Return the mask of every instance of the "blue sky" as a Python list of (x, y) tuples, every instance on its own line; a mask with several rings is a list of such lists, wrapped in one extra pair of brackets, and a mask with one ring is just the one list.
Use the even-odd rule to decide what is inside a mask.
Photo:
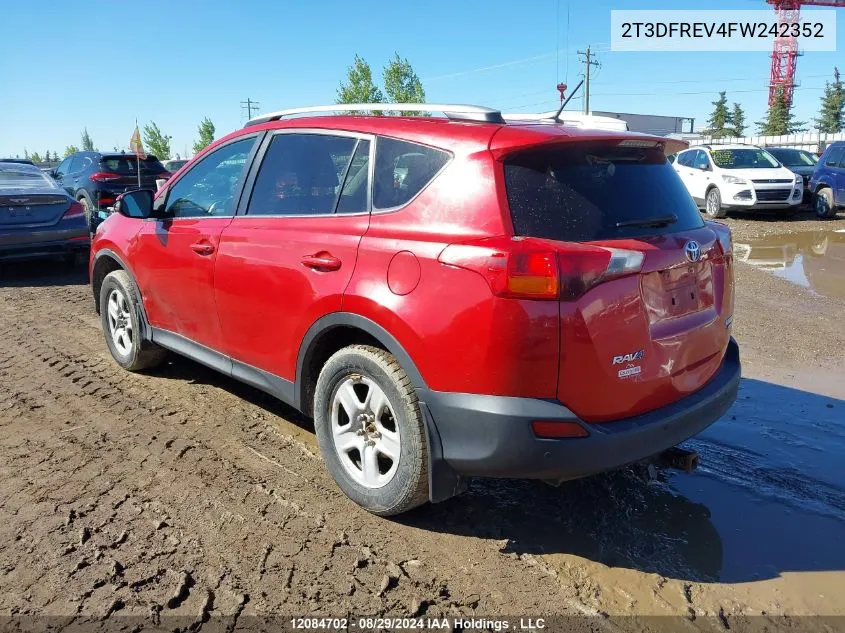
[[(394, 51), (409, 59), (423, 81), (428, 101), (491, 105), (509, 111), (543, 111), (555, 106), (557, 80), (577, 84), (581, 70), (575, 50), (592, 43), (603, 66), (594, 74), (592, 109), (695, 117), (697, 126), (705, 122), (718, 91), (727, 89), (729, 99), (743, 104), (749, 123), (759, 120), (766, 110), (769, 53), (689, 53), (609, 52), (610, 9), (635, 8), (631, 0), (435, 0), (406, 3), (370, 0), (283, 0), (186, 0), (127, 2), (88, 0), (71, 12), (65, 2), (43, 0), (36, 2), (12, 2), (4, 6), (0, 23), (0, 156), (62, 149), (69, 144), (80, 145), (80, 133), (85, 126), (99, 149), (126, 148), (137, 116), (140, 125), (152, 120), (173, 139), (173, 151), (184, 154), (195, 139), (198, 122), (208, 115), (221, 135), (241, 126), (246, 118), (238, 103), (248, 97), (261, 103), (261, 111), (335, 101), (337, 87), (356, 52), (370, 63), (377, 78)], [(807, 121), (816, 115), (823, 86), (838, 61), (845, 73), (845, 9), (837, 15), (838, 53), (808, 53), (799, 58), (795, 113)], [(639, 9), (766, 9), (765, 0), (644, 0), (635, 4)]]

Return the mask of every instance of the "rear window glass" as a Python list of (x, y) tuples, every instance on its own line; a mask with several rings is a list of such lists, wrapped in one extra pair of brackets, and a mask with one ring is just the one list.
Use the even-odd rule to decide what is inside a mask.
[[(591, 241), (668, 233), (703, 227), (703, 221), (697, 208), (676, 172), (667, 161), (662, 151), (656, 148), (621, 148), (615, 143), (581, 143), (524, 152), (511, 157), (505, 161), (505, 179), (511, 215), (516, 235), (537, 237), (562, 241)], [(667, 219), (675, 219), (658, 226), (653, 223), (656, 218)], [(638, 221), (652, 224), (639, 226), (629, 224)]]
[(375, 208), (386, 209), (404, 205), (415, 196), (431, 181), (450, 159), (450, 154), (444, 151), (421, 145), (389, 138), (378, 137), (376, 145), (375, 176), (373, 202)]
[[(133, 155), (113, 157), (105, 157), (101, 159), (101, 165), (106, 171), (123, 174), (136, 174), (138, 167), (138, 159)], [(158, 173), (166, 171), (162, 164), (155, 158), (149, 157), (140, 161), (141, 171)]]
[(58, 188), (57, 184), (50, 178), (45, 175), (37, 168), (26, 168), (27, 166), (21, 164), (20, 168), (15, 168), (13, 163), (7, 163), (0, 167), (0, 189), (14, 189), (21, 188), (25, 189), (48, 188)]

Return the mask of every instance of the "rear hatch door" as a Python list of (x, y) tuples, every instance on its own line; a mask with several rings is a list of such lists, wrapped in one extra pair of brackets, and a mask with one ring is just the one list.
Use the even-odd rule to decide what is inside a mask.
[[(595, 422), (617, 420), (665, 406), (701, 388), (719, 368), (729, 340), (728, 320), (732, 312), (733, 290), (728, 228), (705, 223), (684, 185), (665, 158), (663, 141), (620, 138), (547, 144), (508, 152), (503, 158), (504, 184), (515, 235), (542, 239), (557, 252), (561, 278), (559, 399), (585, 420)], [(586, 262), (601, 262), (601, 271), (588, 271)], [(608, 250), (613, 258), (595, 257)]]
[[(119, 154), (103, 156), (100, 162), (100, 171), (114, 176), (103, 182), (112, 190), (122, 191), (140, 188), (149, 188), (156, 190), (156, 178), (168, 178), (170, 174), (156, 157), (150, 156), (140, 160), (135, 156), (130, 154)], [(140, 168), (140, 186), (139, 183), (139, 166)]]

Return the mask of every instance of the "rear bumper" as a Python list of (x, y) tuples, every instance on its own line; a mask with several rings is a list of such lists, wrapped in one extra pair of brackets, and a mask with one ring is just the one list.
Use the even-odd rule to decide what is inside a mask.
[(5, 261), (72, 254), (89, 250), (90, 246), (90, 239), (87, 229), (83, 223), (81, 227), (70, 229), (56, 229), (28, 232), (21, 231), (9, 232), (0, 232), (0, 261)]
[[(559, 402), (534, 399), (449, 393), (419, 390), (419, 397), (435, 428), (440, 443), (433, 451), (456, 475), (564, 480), (577, 478), (613, 469), (651, 457), (695, 435), (720, 418), (736, 399), (740, 378), (739, 348), (731, 338), (722, 366), (715, 376), (700, 390), (675, 403), (654, 411), (615, 422), (591, 424), (582, 421)], [(588, 437), (556, 440), (538, 439), (529, 427), (533, 420), (563, 420), (578, 422), (591, 433)]]

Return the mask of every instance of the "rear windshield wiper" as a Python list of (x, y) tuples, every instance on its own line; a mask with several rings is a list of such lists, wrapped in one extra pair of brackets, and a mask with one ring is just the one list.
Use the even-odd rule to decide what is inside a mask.
[(631, 227), (656, 227), (667, 226), (678, 221), (678, 217), (672, 213), (671, 215), (651, 217), (642, 218), (617, 222), (615, 226), (618, 228)]

